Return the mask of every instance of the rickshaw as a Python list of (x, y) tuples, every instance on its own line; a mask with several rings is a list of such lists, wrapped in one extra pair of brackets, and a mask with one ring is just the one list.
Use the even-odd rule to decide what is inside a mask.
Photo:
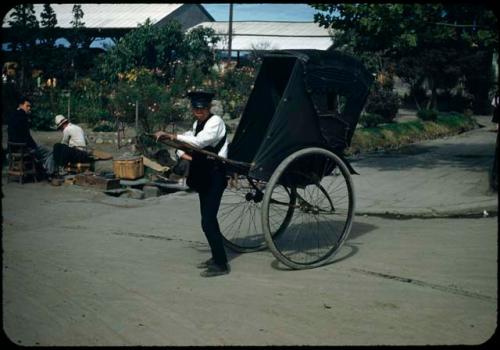
[(227, 159), (180, 142), (162, 141), (175, 147), (193, 152), (201, 152), (225, 164), (228, 180), (228, 185), (222, 197), (218, 218), (225, 245), (236, 252), (254, 252), (268, 247), (278, 260), (292, 269), (303, 269), (317, 267), (330, 262), (347, 238), (353, 222), (355, 206), (354, 190), (351, 174), (357, 174), (342, 153), (349, 145), (368, 94), (373, 77), (357, 59), (335, 51), (303, 50), (287, 51), (274, 51), (264, 56), (253, 87), (230, 145)]

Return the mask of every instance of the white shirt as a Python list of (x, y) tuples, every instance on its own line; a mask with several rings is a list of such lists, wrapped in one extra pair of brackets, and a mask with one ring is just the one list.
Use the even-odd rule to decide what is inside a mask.
[(496, 97), (493, 97), (491, 104), (493, 107), (497, 107), (499, 104), (499, 96), (494, 96)]
[[(215, 147), (222, 139), (226, 133), (226, 127), (224, 122), (221, 117), (217, 115), (214, 115), (208, 119), (203, 129), (195, 136), (195, 132), (198, 121), (197, 120), (193, 123), (193, 127), (191, 131), (188, 131), (182, 134), (177, 135), (178, 140), (192, 145), (196, 147), (203, 148), (210, 146)], [(219, 156), (227, 158), (228, 148), (227, 136), (224, 144), (218, 153)], [(184, 152), (178, 149), (177, 154), (180, 157)]]
[(61, 143), (68, 145), (70, 147), (74, 147), (85, 150), (87, 145), (83, 129), (77, 125), (71, 123), (67, 123), (69, 124), (64, 128), (63, 133), (63, 137)]

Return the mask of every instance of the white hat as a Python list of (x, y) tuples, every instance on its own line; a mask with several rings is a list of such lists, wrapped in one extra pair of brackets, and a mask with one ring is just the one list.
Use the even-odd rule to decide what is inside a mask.
[(55, 123), (58, 130), (65, 122), (69, 121), (62, 115), (56, 115), (55, 119)]

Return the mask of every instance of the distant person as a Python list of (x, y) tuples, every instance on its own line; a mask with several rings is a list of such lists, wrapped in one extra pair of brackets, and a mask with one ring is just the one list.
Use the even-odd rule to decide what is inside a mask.
[[(210, 246), (212, 257), (206, 261), (197, 266), (206, 270), (201, 272), (202, 277), (211, 277), (228, 274), (230, 270), (217, 217), (222, 195), (227, 185), (227, 181), (223, 165), (207, 158), (206, 156), (200, 153), (193, 152), (192, 154), (183, 153), (180, 158), (190, 161), (189, 173), (187, 179), (187, 185), (198, 193), (199, 197), (202, 229)], [(179, 135), (160, 131), (155, 132), (157, 140), (164, 138), (181, 141), (227, 158), (228, 144), (225, 124), (221, 117), (210, 112), (210, 106), (214, 94), (202, 91), (188, 92), (188, 96), (191, 100), (192, 110), (195, 120), (192, 130)]]
[(67, 118), (62, 115), (57, 115), (55, 118), (55, 124), (57, 129), (62, 131), (63, 133), (62, 139), (60, 143), (56, 143), (53, 148), (54, 161), (56, 166), (64, 166), (68, 164), (87, 163), (92, 160), (90, 154), (87, 149), (87, 143), (84, 131), (80, 126), (69, 122)]
[(55, 167), (52, 153), (49, 148), (37, 144), (32, 137), (30, 131), (30, 123), (29, 116), (31, 113), (32, 106), (31, 102), (28, 98), (23, 96), (18, 99), (18, 108), (12, 113), (8, 119), (8, 141), (15, 143), (25, 143), (27, 146), (29, 151), (33, 153), (36, 159), (41, 163), (47, 179), (51, 180), (51, 179), (55, 172)]
[(498, 92), (493, 99), (491, 104), (494, 108), (492, 122), (496, 124), (496, 133), (497, 131), (493, 165), (490, 174), (490, 186), (494, 191), (498, 191), (498, 158), (499, 136), (498, 134), (499, 130), (500, 114), (500, 98)]
[(500, 96), (497, 94), (492, 100), (491, 104), (494, 108), (492, 120), (491, 121), (496, 124), (496, 128), (498, 132), (498, 125), (500, 122), (500, 113), (499, 109), (500, 103)]

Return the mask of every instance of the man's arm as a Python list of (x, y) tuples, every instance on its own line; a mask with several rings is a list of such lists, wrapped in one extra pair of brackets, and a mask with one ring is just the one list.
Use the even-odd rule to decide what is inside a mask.
[(202, 131), (199, 132), (196, 136), (192, 135), (177, 135), (177, 140), (188, 143), (196, 147), (203, 148), (217, 144), (224, 136), (225, 132), (225, 127), (224, 123), (220, 117), (214, 116), (208, 120)]
[(23, 138), (29, 148), (36, 149), (37, 145), (32, 136), (30, 132), (30, 127), (27, 115), (25, 113), (24, 116), (20, 119), (19, 124), (19, 129), (23, 135)]
[(62, 145), (63, 144), (69, 145), (70, 133), (68, 132), (68, 128), (67, 128), (63, 130), (63, 137), (61, 141)]

